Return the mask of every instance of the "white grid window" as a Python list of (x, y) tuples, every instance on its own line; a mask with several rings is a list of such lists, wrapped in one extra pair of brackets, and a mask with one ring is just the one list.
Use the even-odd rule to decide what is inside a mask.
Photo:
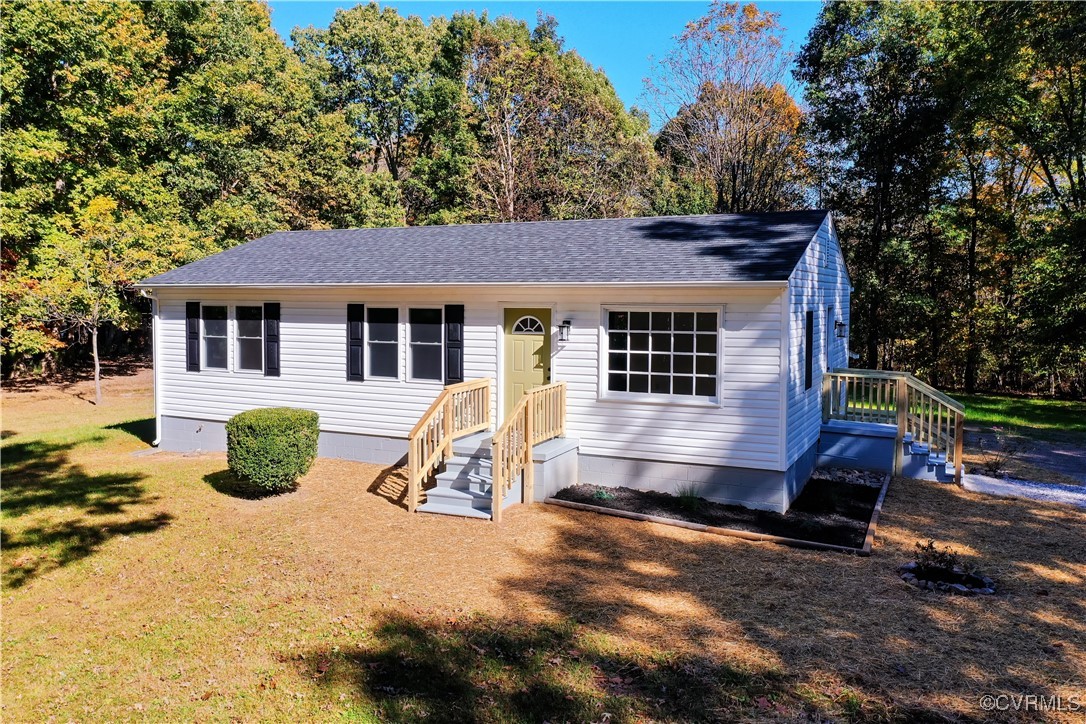
[(608, 351), (606, 382), (608, 391), (615, 393), (641, 393), (655, 395), (712, 398), (717, 396), (719, 316), (717, 312), (675, 310), (631, 311), (609, 310), (607, 316)]

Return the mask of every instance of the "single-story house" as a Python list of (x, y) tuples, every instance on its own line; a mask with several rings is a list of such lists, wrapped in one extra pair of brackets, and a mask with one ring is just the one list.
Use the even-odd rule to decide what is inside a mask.
[[(225, 450), (225, 423), (233, 414), (255, 407), (285, 406), (312, 409), (320, 415), (320, 455), (393, 465), (408, 459), (410, 441), (436, 434), (437, 443), (419, 441), (413, 468), (453, 480), (419, 495), (434, 512), (453, 512), (459, 499), (479, 517), (490, 517), (489, 438), (535, 389), (556, 389), (554, 439), (527, 446), (537, 499), (578, 481), (676, 492), (691, 485), (710, 500), (784, 512), (802, 489), (814, 466), (822, 419), (822, 374), (848, 365), (850, 283), (830, 212), (815, 210), (776, 213), (686, 216), (395, 228), (277, 232), (141, 282), (153, 303), (157, 444), (168, 450)], [(486, 412), (436, 414), (435, 400), (473, 388)], [(538, 429), (507, 434), (508, 446), (541, 439)], [(472, 433), (448, 448), (443, 441), (470, 427)], [(506, 478), (524, 470), (502, 467)]]

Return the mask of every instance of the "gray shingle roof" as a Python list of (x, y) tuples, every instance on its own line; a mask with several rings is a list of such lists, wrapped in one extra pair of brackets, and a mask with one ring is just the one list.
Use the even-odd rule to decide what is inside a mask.
[(143, 286), (230, 285), (261, 286), (327, 285), (508, 284), (723, 282), (786, 280), (826, 217), (827, 211), (797, 211), (759, 214), (684, 216), (368, 229), (278, 232), (143, 281)]

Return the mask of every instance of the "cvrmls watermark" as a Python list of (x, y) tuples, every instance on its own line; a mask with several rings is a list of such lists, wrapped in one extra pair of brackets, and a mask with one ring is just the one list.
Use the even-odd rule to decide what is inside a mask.
[(1086, 712), (1086, 696), (1073, 695), (1067, 696), (1046, 696), (1031, 694), (1005, 694), (993, 695), (989, 694), (981, 697), (979, 703), (982, 710), (987, 711), (1046, 712), (1061, 712), (1065, 713)]

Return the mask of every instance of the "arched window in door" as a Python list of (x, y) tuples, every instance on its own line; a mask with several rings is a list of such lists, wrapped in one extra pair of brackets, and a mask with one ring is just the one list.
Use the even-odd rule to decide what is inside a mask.
[(512, 333), (517, 334), (534, 335), (545, 334), (545, 330), (544, 326), (538, 318), (530, 315), (526, 315), (517, 320), (512, 327)]

